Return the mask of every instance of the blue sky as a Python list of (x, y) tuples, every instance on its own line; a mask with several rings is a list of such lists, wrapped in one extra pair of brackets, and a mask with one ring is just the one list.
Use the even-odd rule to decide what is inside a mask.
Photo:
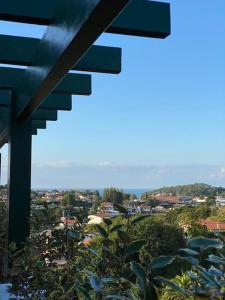
[[(152, 188), (165, 185), (201, 182), (225, 186), (225, 46), (225, 1), (217, 0), (211, 1), (197, 0), (171, 0), (172, 26), (172, 35), (164, 40), (140, 38), (106, 34), (102, 35), (96, 43), (100, 45), (122, 46), (123, 56), (122, 74), (118, 75), (93, 74), (93, 93), (91, 97), (73, 96), (73, 112), (60, 112), (58, 122), (48, 123), (48, 129), (39, 131), (38, 137), (33, 137), (33, 167), (32, 186), (37, 187), (50, 187), (99, 188), (111, 185), (127, 188)], [(9, 34), (41, 37), (45, 28), (37, 26), (0, 22), (1, 34)], [(7, 147), (3, 148), (3, 182), (6, 182)]]

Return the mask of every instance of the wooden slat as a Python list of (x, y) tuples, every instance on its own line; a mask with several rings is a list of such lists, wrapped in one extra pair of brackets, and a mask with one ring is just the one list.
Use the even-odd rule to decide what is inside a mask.
[[(91, 93), (91, 77), (90, 75), (82, 74), (67, 74), (64, 79), (60, 82), (53, 92), (58, 93), (68, 94), (81, 95), (90, 95)], [(24, 74), (25, 70), (23, 69), (16, 68), (0, 67), (0, 88), (9, 89), (18, 89), (21, 84), (25, 89), (26, 84), (24, 81)]]
[(111, 25), (106, 31), (110, 33), (138, 36), (156, 38), (165, 38), (169, 35), (171, 31), (170, 18), (170, 6), (168, 3), (164, 3), (146, 0), (132, 0), (125, 9)]
[[(32, 116), (32, 120), (42, 120), (57, 121), (57, 111), (55, 110), (49, 110), (39, 109), (33, 113)], [(8, 118), (9, 116), (9, 109), (5, 107), (4, 108), (0, 108), (0, 118)]]
[[(134, 35), (139, 36), (165, 38), (170, 34), (170, 5), (167, 3), (145, 0), (132, 0), (130, 4), (125, 9), (117, 19), (107, 28), (106, 32)], [(4, 20), (28, 23), (44, 25), (49, 25), (54, 13), (54, 8), (56, 4), (56, 0), (40, 0), (36, 1), (26, 0), (2, 0), (0, 3), (0, 18)]]
[[(52, 110), (56, 110), (71, 111), (72, 107), (72, 95), (52, 94), (48, 96), (41, 105), (40, 108), (43, 109)], [(10, 102), (11, 96), (11, 92), (7, 90), (0, 90), (0, 107), (8, 107)]]
[(46, 121), (44, 120), (32, 120), (32, 128), (42, 129), (46, 129), (47, 125), (46, 126)]
[[(120, 73), (121, 69), (121, 48), (113, 47), (100, 46), (94, 45), (88, 51), (81, 59), (72, 69), (75, 70), (92, 72), (107, 73), (116, 74)], [(41, 40), (34, 38), (30, 38), (14, 36), (4, 35), (0, 35), (0, 63), (11, 64), (23, 66), (30, 66), (32, 63), (36, 48)]]

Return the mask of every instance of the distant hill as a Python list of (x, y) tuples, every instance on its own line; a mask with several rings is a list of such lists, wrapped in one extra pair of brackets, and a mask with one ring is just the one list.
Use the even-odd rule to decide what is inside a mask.
[[(225, 195), (225, 188), (221, 187), (217, 187), (202, 183), (194, 183), (196, 184), (181, 185), (168, 187), (164, 187), (147, 192), (147, 194), (153, 196), (157, 194), (162, 194), (178, 196), (188, 196), (195, 197), (206, 196), (210, 196), (214, 197), (220, 195)], [(141, 195), (144, 199), (144, 195), (146, 195), (146, 193), (145, 193)]]

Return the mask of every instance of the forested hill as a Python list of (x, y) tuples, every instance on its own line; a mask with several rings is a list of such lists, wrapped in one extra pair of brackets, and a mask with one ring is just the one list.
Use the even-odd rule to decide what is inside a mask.
[(180, 196), (189, 196), (193, 197), (206, 196), (210, 196), (225, 195), (225, 188), (221, 187), (216, 187), (202, 183), (194, 183), (196, 184), (181, 185), (168, 187), (164, 187), (150, 191), (150, 192), (147, 193), (150, 195), (162, 194), (163, 193), (168, 195), (169, 194)]

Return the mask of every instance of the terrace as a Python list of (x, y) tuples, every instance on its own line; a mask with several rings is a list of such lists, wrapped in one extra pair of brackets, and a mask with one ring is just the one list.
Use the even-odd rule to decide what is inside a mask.
[[(6, 21), (45, 25), (47, 29), (42, 39), (3, 35), (0, 36), (0, 62), (8, 65), (0, 68), (0, 147), (8, 143), (8, 156), (9, 164), (7, 204), (8, 208), (7, 231), (7, 244), (13, 241), (20, 245), (24, 242), (29, 235), (29, 229), (31, 178), (32, 135), (37, 135), (39, 129), (46, 129), (46, 121), (57, 121), (57, 114), (59, 110), (70, 111), (72, 107), (72, 95), (91, 95), (91, 75), (75, 73), (70, 71), (80, 71), (119, 74), (121, 70), (121, 48), (92, 45), (102, 33), (107, 32), (113, 34), (129, 35), (150, 38), (166, 38), (170, 33), (170, 5), (165, 3), (143, 0), (100, 0), (91, 2), (82, 0), (76, 1), (69, 0), (56, 2), (52, 0), (43, 1), (13, 0), (13, 1), (0, 1), (0, 19)], [(26, 67), (25, 69), (15, 68), (15, 65)], [(14, 65), (13, 69), (10, 65)]]

